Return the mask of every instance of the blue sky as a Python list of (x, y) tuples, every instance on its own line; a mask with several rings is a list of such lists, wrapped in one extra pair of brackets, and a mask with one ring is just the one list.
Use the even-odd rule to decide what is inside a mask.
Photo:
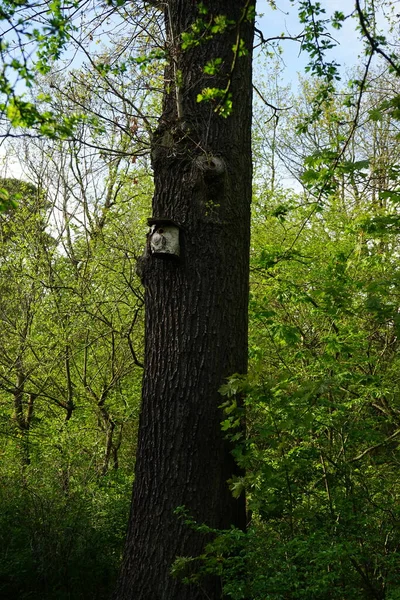
[[(264, 13), (260, 19), (258, 25), (265, 37), (283, 34), (295, 36), (302, 31), (302, 26), (299, 22), (297, 11), (297, 2), (293, 3), (288, 0), (276, 0), (277, 10), (272, 10), (267, 0), (257, 0), (257, 14)], [(343, 66), (343, 71), (356, 65), (362, 52), (362, 45), (356, 30), (356, 22), (354, 18), (347, 18), (341, 30), (331, 30), (338, 44), (331, 52), (330, 59), (334, 59)], [(292, 41), (282, 41), (283, 55), (282, 57), (286, 67), (282, 75), (282, 83), (292, 83), (297, 81), (297, 73), (304, 73), (304, 68), (308, 62), (308, 54), (300, 52), (300, 44)], [(346, 15), (350, 14), (354, 9), (352, 0), (320, 0), (321, 5), (326, 11), (326, 17), (330, 17), (336, 11), (341, 11)]]

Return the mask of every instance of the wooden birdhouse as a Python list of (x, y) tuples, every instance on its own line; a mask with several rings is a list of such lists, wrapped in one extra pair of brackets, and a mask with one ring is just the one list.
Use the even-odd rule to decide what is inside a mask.
[(150, 227), (150, 231), (148, 235), (150, 251), (152, 255), (163, 257), (175, 257), (179, 258), (180, 254), (180, 226), (172, 220), (164, 218), (151, 218), (147, 220)]

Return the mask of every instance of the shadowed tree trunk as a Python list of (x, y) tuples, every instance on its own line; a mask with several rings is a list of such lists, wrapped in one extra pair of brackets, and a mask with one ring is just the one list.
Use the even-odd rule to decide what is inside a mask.
[[(202, 2), (208, 13), (202, 16), (205, 23), (217, 23), (220, 14), (230, 23), (218, 33), (201, 35), (200, 43), (185, 50), (180, 49), (181, 32), (190, 32), (190, 26), (199, 16), (199, 3), (189, 0), (169, 0), (165, 5), (165, 24), (171, 61), (166, 71), (163, 113), (153, 140), (152, 158), (155, 181), (152, 218), (168, 219), (180, 225), (180, 258), (151, 254), (150, 241), (138, 267), (145, 287), (146, 305), (146, 342), (142, 405), (132, 506), (123, 565), (114, 600), (179, 600), (216, 599), (221, 597), (221, 583), (211, 577), (201, 588), (186, 586), (169, 575), (175, 556), (195, 556), (201, 552), (205, 541), (203, 536), (187, 527), (173, 512), (179, 506), (185, 506), (192, 518), (216, 528), (245, 527), (245, 498), (233, 499), (226, 481), (238, 471), (220, 427), (222, 417), (218, 389), (229, 375), (247, 372), (247, 322), (251, 181), (251, 57), (254, 4), (244, 0), (210, 0)], [(230, 117), (221, 116), (217, 101), (197, 103), (197, 95), (206, 87), (227, 90), (221, 101), (232, 99), (233, 107)], [(204, 67), (211, 59), (222, 59), (217, 75), (205, 74)], [(234, 52), (239, 41), (245, 52)]]

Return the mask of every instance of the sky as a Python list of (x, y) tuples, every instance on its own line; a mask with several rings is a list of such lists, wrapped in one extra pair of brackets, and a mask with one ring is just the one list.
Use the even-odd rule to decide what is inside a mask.
[[(267, 0), (257, 0), (257, 13), (264, 16), (258, 17), (258, 26), (266, 37), (283, 34), (296, 36), (301, 32), (303, 27), (299, 22), (296, 3), (293, 3), (289, 0), (276, 0), (277, 10), (271, 9)], [(343, 72), (357, 63), (362, 52), (362, 46), (355, 28), (357, 24), (353, 18), (347, 18), (341, 30), (331, 30), (334, 37), (338, 44), (332, 51), (331, 58), (335, 58), (337, 62), (341, 64)], [(308, 55), (304, 52), (300, 53), (300, 43), (292, 41), (286, 41), (282, 42), (283, 53), (282, 58), (286, 68), (282, 73), (282, 84), (293, 83), (297, 81), (299, 72), (304, 74), (304, 69), (308, 62)], [(331, 17), (335, 11), (341, 11), (346, 15), (350, 14), (354, 8), (352, 0), (320, 0), (320, 4), (326, 11), (326, 18)]]

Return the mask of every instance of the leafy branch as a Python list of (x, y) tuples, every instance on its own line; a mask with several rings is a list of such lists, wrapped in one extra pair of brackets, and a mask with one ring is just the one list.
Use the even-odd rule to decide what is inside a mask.
[(375, 52), (382, 56), (389, 64), (398, 77), (400, 74), (400, 64), (396, 63), (394, 59), (399, 58), (395, 55), (390, 55), (382, 49), (382, 45), (384, 45), (387, 43), (385, 38), (383, 37), (378, 38), (373, 36), (368, 28), (368, 24), (366, 16), (364, 12), (361, 8), (359, 0), (356, 0), (356, 9), (360, 24), (361, 30), (363, 34), (367, 40), (370, 46), (371, 50), (371, 54), (375, 53)]

